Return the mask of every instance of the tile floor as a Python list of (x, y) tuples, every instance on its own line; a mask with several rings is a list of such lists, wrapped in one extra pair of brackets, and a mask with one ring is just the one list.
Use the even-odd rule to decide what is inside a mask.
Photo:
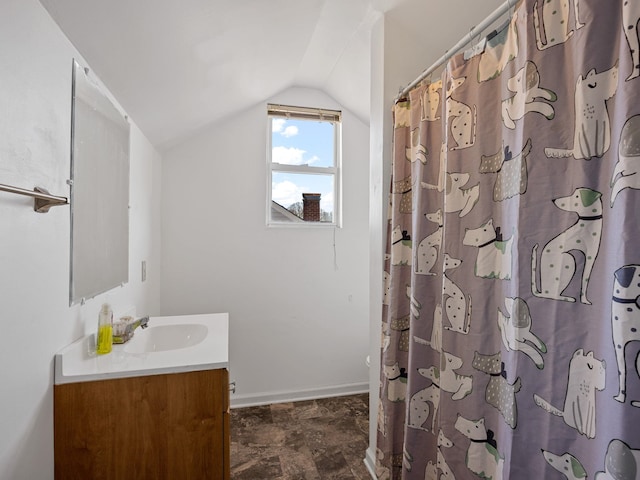
[(231, 409), (231, 480), (372, 480), (363, 462), (368, 444), (368, 394), (347, 396), (235, 409)]

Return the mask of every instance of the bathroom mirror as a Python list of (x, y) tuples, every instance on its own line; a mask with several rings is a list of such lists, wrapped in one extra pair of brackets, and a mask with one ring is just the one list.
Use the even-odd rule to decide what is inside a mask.
[(127, 119), (108, 98), (89, 70), (74, 61), (73, 68), (72, 101), (71, 182), (71, 226), (70, 305), (75, 304), (111, 289), (128, 281), (129, 247), (129, 147), (130, 127)]

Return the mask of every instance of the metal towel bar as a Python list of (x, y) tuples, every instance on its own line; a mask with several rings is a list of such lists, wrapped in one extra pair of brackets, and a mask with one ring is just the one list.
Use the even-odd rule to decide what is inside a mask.
[(33, 191), (8, 185), (0, 184), (0, 191), (3, 191), (16, 194), (28, 196), (34, 198), (34, 211), (42, 213), (46, 213), (53, 206), (64, 205), (69, 204), (67, 197), (55, 196), (50, 194), (45, 188), (35, 187)]

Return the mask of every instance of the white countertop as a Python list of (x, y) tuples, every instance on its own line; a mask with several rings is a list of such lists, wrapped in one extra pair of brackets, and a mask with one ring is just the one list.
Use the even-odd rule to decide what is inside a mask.
[[(55, 355), (55, 367), (54, 384), (61, 384), (130, 377), (204, 370), (224, 368), (228, 368), (228, 313), (150, 317), (147, 329), (138, 328), (130, 341), (121, 345), (114, 344), (111, 354), (97, 355), (95, 351), (95, 335), (88, 335), (66, 347)], [(195, 324), (207, 326), (207, 333), (203, 340), (195, 345), (177, 349), (132, 354), (130, 350), (139, 350), (144, 341), (144, 335), (152, 330), (154, 326), (177, 325), (192, 325)]]

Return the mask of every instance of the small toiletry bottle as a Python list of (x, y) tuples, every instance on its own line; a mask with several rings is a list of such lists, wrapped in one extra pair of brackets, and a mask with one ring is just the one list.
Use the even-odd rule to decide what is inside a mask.
[(96, 349), (97, 354), (106, 354), (111, 352), (112, 348), (113, 316), (112, 310), (108, 303), (104, 303), (101, 308), (99, 315), (97, 340)]

